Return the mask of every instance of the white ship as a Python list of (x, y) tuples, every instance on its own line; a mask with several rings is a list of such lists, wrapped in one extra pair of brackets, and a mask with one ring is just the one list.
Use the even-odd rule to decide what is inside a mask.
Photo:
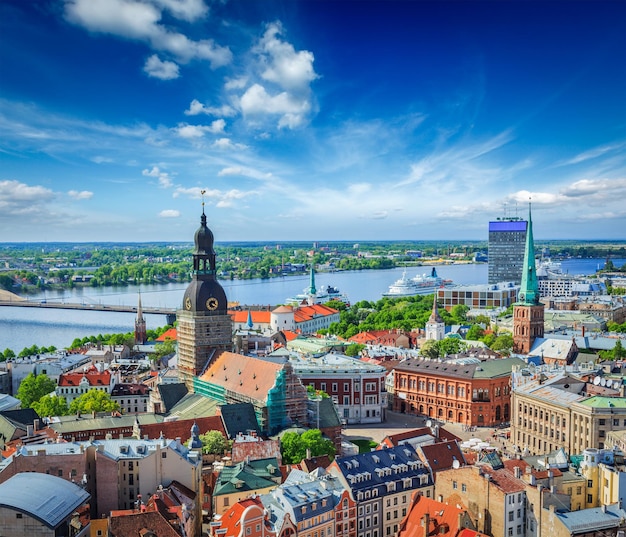
[(412, 278), (407, 278), (406, 273), (406, 269), (403, 273), (402, 277), (389, 286), (389, 290), (382, 296), (389, 297), (396, 297), (422, 295), (431, 294), (438, 288), (452, 285), (452, 280), (445, 280), (438, 275), (434, 266), (430, 274), (426, 274), (418, 275)]

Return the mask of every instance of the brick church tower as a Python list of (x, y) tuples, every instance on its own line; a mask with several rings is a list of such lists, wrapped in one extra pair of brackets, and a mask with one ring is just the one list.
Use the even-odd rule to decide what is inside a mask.
[(194, 379), (201, 374), (211, 361), (224, 351), (233, 351), (232, 335), (233, 331), (232, 320), (227, 310), (227, 298), (224, 290), (217, 280), (213, 233), (208, 229), (203, 200), (200, 226), (195, 234), (194, 241), (192, 280), (184, 293), (182, 309), (177, 311), (177, 321), (178, 364), (180, 380), (186, 384), (189, 391), (194, 392)]
[(536, 338), (544, 338), (544, 305), (540, 303), (536, 270), (531, 210), (529, 205), (529, 215), (521, 283), (518, 301), (514, 304), (513, 321), (513, 352), (521, 354), (528, 354)]

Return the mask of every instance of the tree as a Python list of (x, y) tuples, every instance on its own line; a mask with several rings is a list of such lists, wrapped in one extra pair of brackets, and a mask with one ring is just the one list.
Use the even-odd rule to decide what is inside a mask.
[(626, 350), (623, 346), (621, 342), (621, 340), (617, 340), (612, 352), (613, 354), (613, 359), (616, 360), (620, 360), (626, 357)]
[(420, 346), (420, 354), (426, 357), (431, 359), (435, 359), (439, 357), (439, 348), (437, 340), (427, 340)]
[(461, 304), (457, 304), (451, 308), (450, 312), (455, 321), (459, 323), (466, 321), (466, 317), (467, 313), (470, 309), (467, 305)]
[(513, 348), (513, 338), (511, 334), (505, 333), (497, 337), (491, 346), (491, 349), (498, 352), (502, 354), (510, 354)]
[(156, 362), (160, 361), (164, 357), (174, 354), (176, 351), (176, 341), (170, 338), (166, 338), (162, 344), (156, 345), (154, 353), (150, 357), (150, 359)]
[(101, 412), (109, 412), (117, 410), (120, 408), (118, 403), (112, 400), (110, 394), (102, 390), (96, 388), (92, 388), (84, 394), (73, 400), (69, 406), (70, 414), (80, 413)]
[(359, 355), (360, 353), (366, 346), (362, 344), (355, 344), (357, 343), (347, 346), (344, 352), (346, 356), (349, 356), (354, 357)]
[(457, 354), (463, 350), (468, 346), (461, 339), (449, 337), (447, 337), (437, 342), (439, 349), (439, 355), (444, 357), (453, 354)]
[(332, 458), (335, 454), (335, 448), (332, 441), (323, 437), (320, 429), (311, 429), (301, 434), (294, 432), (286, 432), (281, 439), (281, 452), (284, 463), (291, 464), (296, 464), (306, 457), (307, 453), (307, 449), (309, 449), (312, 457), (324, 455), (328, 455)]
[(212, 454), (221, 455), (229, 448), (229, 442), (219, 431), (211, 430), (204, 434), (199, 436), (199, 438), (202, 443), (202, 452), (205, 454)]
[(61, 397), (54, 395), (46, 395), (39, 400), (40, 401), (32, 403), (32, 407), (38, 415), (43, 417), (48, 416), (61, 416), (70, 414), (69, 408), (65, 397)]
[(11, 359), (16, 357), (14, 356), (16, 356), (13, 350), (9, 348), (6, 348), (2, 354), (2, 359), (5, 360)]
[(56, 386), (55, 382), (43, 373), (36, 376), (31, 372), (21, 383), (16, 396), (21, 402), (23, 408), (32, 408), (33, 403), (37, 402), (44, 396), (49, 394), (55, 390)]
[(473, 324), (468, 331), (466, 335), (466, 340), (470, 340), (477, 341), (481, 339), (484, 335), (484, 329), (478, 324)]

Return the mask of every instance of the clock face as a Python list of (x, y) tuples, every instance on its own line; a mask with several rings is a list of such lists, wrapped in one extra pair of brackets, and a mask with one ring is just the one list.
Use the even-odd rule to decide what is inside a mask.
[(190, 297), (186, 297), (185, 302), (185, 307), (187, 310), (191, 310), (192, 304)]
[(206, 306), (208, 310), (215, 310), (218, 306), (218, 301), (216, 298), (212, 297), (206, 301)]

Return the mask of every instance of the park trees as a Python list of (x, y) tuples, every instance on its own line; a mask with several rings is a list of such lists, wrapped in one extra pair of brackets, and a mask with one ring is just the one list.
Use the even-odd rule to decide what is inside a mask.
[(69, 408), (70, 414), (79, 413), (102, 412), (109, 412), (119, 410), (119, 404), (115, 401), (112, 400), (110, 394), (95, 387), (72, 401)]
[(31, 373), (21, 381), (16, 397), (21, 401), (23, 408), (32, 408), (33, 403), (37, 402), (43, 397), (55, 391), (56, 386), (55, 382), (46, 375), (42, 373), (36, 376), (32, 373)]
[(55, 395), (45, 395), (38, 401), (33, 403), (32, 407), (38, 415), (42, 417), (49, 416), (61, 416), (70, 414), (69, 408), (67, 404), (66, 398)]

